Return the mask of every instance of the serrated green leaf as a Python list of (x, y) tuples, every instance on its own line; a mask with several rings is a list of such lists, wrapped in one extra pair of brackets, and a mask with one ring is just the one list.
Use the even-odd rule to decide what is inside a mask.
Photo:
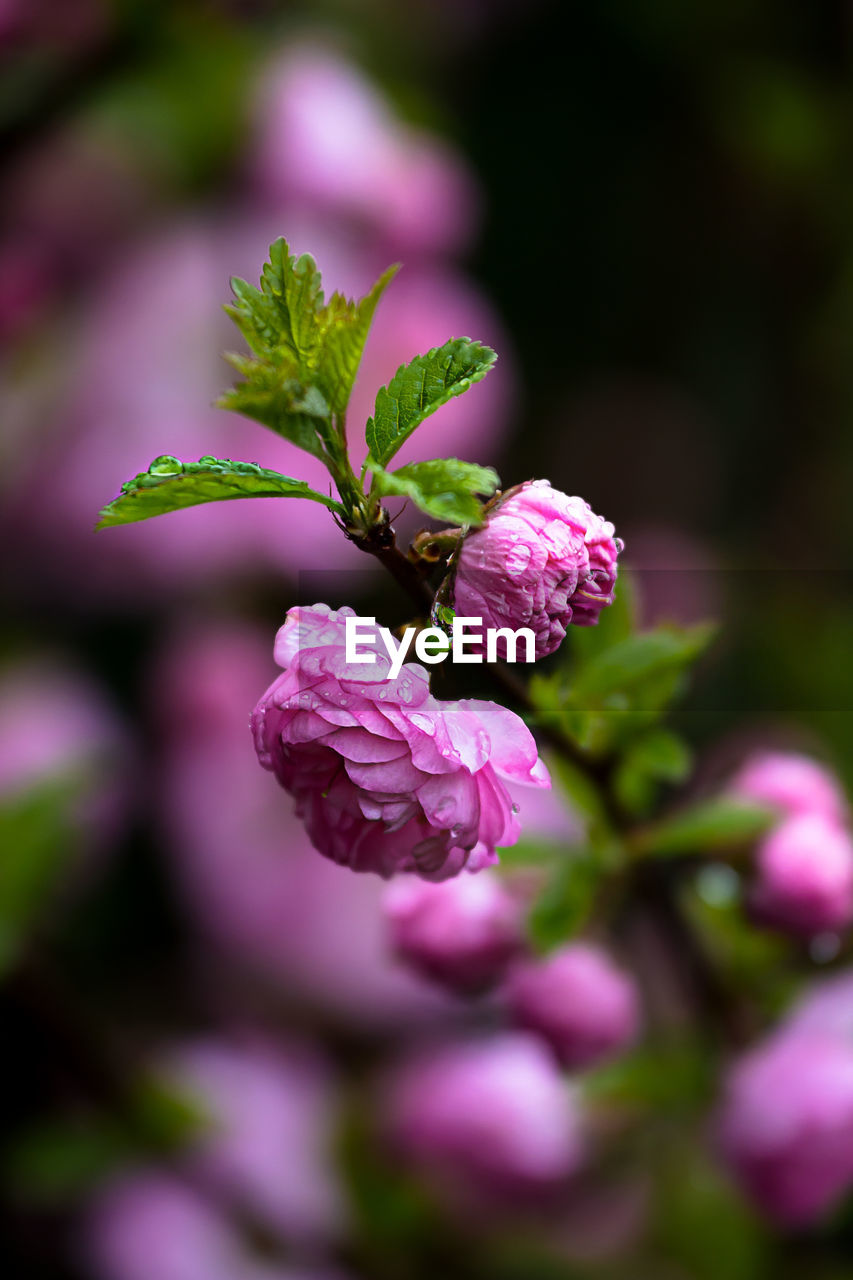
[(357, 302), (347, 299), (337, 292), (332, 296), (322, 318), (324, 339), (317, 369), (317, 382), (335, 414), (346, 411), (376, 307), (385, 289), (400, 268), (397, 263), (387, 269), (376, 282), (367, 295)]
[(453, 339), (400, 367), (388, 386), (380, 388), (376, 398), (374, 416), (367, 421), (366, 440), (371, 456), (383, 468), (422, 421), (449, 400), (463, 393), (488, 373), (498, 357), (491, 348), (467, 338)]
[(217, 402), (218, 406), (258, 421), (292, 443), (322, 460), (326, 458), (324, 445), (329, 435), (328, 420), (330, 408), (317, 387), (311, 387), (306, 391), (297, 378), (286, 376), (287, 365), (280, 369), (230, 352), (226, 358), (244, 377), (244, 381), (222, 395)]
[(182, 463), (168, 454), (153, 461), (148, 472), (141, 473), (122, 487), (122, 493), (101, 511), (97, 529), (130, 523), (204, 503), (248, 497), (298, 497), (318, 502), (342, 514), (343, 508), (335, 500), (310, 488), (306, 483), (260, 467), (255, 464), (227, 459), (204, 458), (195, 463)]
[(231, 281), (236, 303), (225, 308), (249, 344), (253, 356), (227, 356), (244, 380), (220, 398), (219, 405), (250, 417), (325, 461), (335, 471), (335, 459), (343, 448), (343, 434), (332, 424), (332, 416), (345, 413), (377, 303), (398, 267), (388, 268), (365, 297), (355, 302), (336, 292), (325, 304), (320, 274), (311, 255), (291, 256), (287, 242), (280, 238), (270, 248), (270, 259), (263, 267), (259, 289), (236, 277)]
[(721, 796), (696, 805), (639, 834), (635, 841), (638, 852), (655, 856), (674, 856), (726, 850), (749, 844), (767, 831), (779, 817), (775, 811), (732, 796)]
[(499, 486), (499, 477), (493, 469), (451, 458), (433, 460), (409, 464), (393, 472), (388, 472), (370, 459), (368, 464), (373, 472), (373, 491), (382, 496), (400, 495), (411, 498), (422, 511), (437, 518), (454, 524), (479, 525), (483, 520), (483, 505), (477, 495), (490, 497)]

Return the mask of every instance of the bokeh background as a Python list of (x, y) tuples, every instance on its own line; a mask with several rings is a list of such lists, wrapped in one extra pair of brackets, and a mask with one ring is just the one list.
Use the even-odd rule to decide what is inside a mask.
[[(379, 309), (349, 417), (357, 425), (399, 363), (451, 336), (472, 335), (499, 349), (500, 369), (424, 427), (408, 456), (450, 453), (497, 467), (506, 484), (543, 475), (617, 523), (645, 620), (719, 618), (723, 630), (678, 717), (696, 747), (700, 776), (719, 776), (755, 742), (819, 749), (853, 783), (853, 629), (851, 487), (853, 460), (853, 9), (846, 3), (492, 0), (331, 0), (305, 5), (246, 0), (0, 0), (0, 534), (0, 587), (7, 617), (0, 648), (0, 942), (7, 1275), (55, 1280), (239, 1280), (458, 1277), (839, 1277), (849, 1273), (853, 1217), (792, 1235), (762, 1223), (719, 1171), (708, 1130), (715, 1089), (687, 1032), (634, 1071), (652, 1073), (666, 1115), (631, 1130), (618, 1106), (598, 1108), (593, 1125), (612, 1141), (552, 1204), (426, 1205), (383, 1141), (389, 1071), (416, 1047), (490, 1027), (491, 1004), (452, 1001), (389, 957), (377, 884), (332, 867), (312, 851), (273, 782), (258, 769), (245, 728), (250, 708), (273, 677), (272, 636), (291, 604), (324, 598), (398, 616), (402, 603), (314, 504), (231, 503), (93, 536), (97, 509), (158, 453), (243, 457), (318, 481), (292, 448), (257, 426), (210, 407), (230, 379), (220, 352), (239, 343), (221, 309), (233, 273), (255, 280), (273, 237), (316, 255), (329, 287), (359, 293), (393, 260), (404, 267)], [(534, 819), (549, 840), (572, 840), (574, 816), (558, 803)]]

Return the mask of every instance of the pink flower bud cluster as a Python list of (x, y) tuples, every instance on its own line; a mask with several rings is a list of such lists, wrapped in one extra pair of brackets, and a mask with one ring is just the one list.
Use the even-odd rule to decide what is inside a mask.
[(796, 754), (766, 753), (749, 760), (734, 781), (735, 794), (777, 810), (781, 819), (760, 844), (756, 852), (755, 878), (749, 901), (755, 919), (785, 932), (806, 937), (844, 928), (853, 920), (853, 843), (849, 829), (846, 802), (838, 782), (829, 771), (811, 759)]
[(568, 624), (596, 625), (602, 608), (612, 602), (621, 542), (614, 537), (613, 525), (596, 515), (583, 499), (565, 495), (542, 479), (515, 488), (494, 507), (485, 525), (466, 536), (458, 558), (453, 586), (454, 608), (459, 615), (481, 618), (485, 627), (531, 628), (534, 633), (537, 659), (554, 652), (565, 638)]

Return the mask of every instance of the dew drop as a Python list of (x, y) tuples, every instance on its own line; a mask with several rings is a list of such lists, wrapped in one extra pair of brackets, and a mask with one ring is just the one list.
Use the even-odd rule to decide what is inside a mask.
[(160, 455), (151, 462), (149, 469), (149, 474), (161, 476), (177, 475), (184, 471), (183, 464), (179, 459), (171, 455)]
[(520, 811), (519, 805), (516, 803), (512, 803), (511, 810), (514, 815), (517, 815)]
[(199, 458), (199, 463), (208, 466), (217, 464), (220, 461), (214, 455), (204, 455)]

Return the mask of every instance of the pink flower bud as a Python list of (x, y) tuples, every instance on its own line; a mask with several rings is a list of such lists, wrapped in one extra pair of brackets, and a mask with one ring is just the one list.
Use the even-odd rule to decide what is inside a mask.
[(522, 962), (510, 975), (507, 991), (512, 1014), (517, 1024), (544, 1037), (566, 1068), (584, 1068), (615, 1055), (633, 1042), (638, 1033), (639, 1019), (638, 994), (633, 980), (616, 966), (605, 952), (588, 944), (576, 943), (564, 947), (542, 960)]
[(853, 1048), (847, 1040), (794, 1028), (772, 1037), (740, 1059), (728, 1076), (718, 1121), (721, 1152), (750, 1196), (770, 1216), (790, 1226), (808, 1225), (832, 1207), (853, 1182)]
[(734, 792), (746, 799), (778, 809), (784, 814), (792, 816), (809, 813), (819, 813), (840, 823), (847, 817), (847, 804), (841, 787), (830, 771), (813, 759), (794, 753), (766, 752), (749, 759), (733, 781)]
[(291, 610), (276, 639), (276, 658), (284, 670), (254, 709), (253, 729), (259, 760), (296, 799), (296, 808), (317, 850), (342, 865), (387, 876), (406, 870), (436, 881), (495, 863), (497, 847), (516, 843), (521, 828), (504, 779), (545, 787), (551, 784), (530, 731), (516, 715), (495, 703), (476, 700), (440, 702), (431, 696), (426, 668), (407, 662), (393, 680), (389, 675), (391, 662), (377, 629), (363, 625), (359, 653), (368, 653), (368, 662), (346, 663), (345, 624), (354, 611), (317, 606)]
[(758, 920), (784, 931), (807, 936), (846, 927), (853, 918), (853, 843), (847, 833), (835, 822), (817, 812), (788, 818), (770, 833), (759, 846), (756, 857), (756, 877), (750, 900), (751, 909)]
[(399, 878), (385, 892), (384, 907), (392, 945), (397, 955), (419, 973), (454, 990), (464, 993), (475, 993), (491, 986), (502, 976), (509, 962), (522, 949), (523, 937), (520, 906), (497, 877), (484, 870), (480, 875), (459, 877), (440, 884), (429, 884), (417, 879)]
[(552, 488), (548, 481), (540, 480), (522, 485), (497, 504), (483, 527), (467, 535), (459, 555), (454, 584), (454, 608), (459, 615), (481, 618), (485, 627), (531, 628), (535, 634), (537, 659), (555, 651), (564, 640), (568, 624), (595, 625), (602, 607), (612, 602), (620, 543), (613, 536), (613, 526), (594, 514), (584, 499), (568, 496)]
[(403, 1157), (452, 1195), (502, 1197), (536, 1196), (556, 1186), (576, 1170), (582, 1159), (581, 1123), (574, 1095), (563, 1081), (546, 1051), (530, 1036), (507, 1034), (484, 1042), (452, 1046), (429, 1053), (405, 1066), (391, 1085), (388, 1101), (391, 1135)]

